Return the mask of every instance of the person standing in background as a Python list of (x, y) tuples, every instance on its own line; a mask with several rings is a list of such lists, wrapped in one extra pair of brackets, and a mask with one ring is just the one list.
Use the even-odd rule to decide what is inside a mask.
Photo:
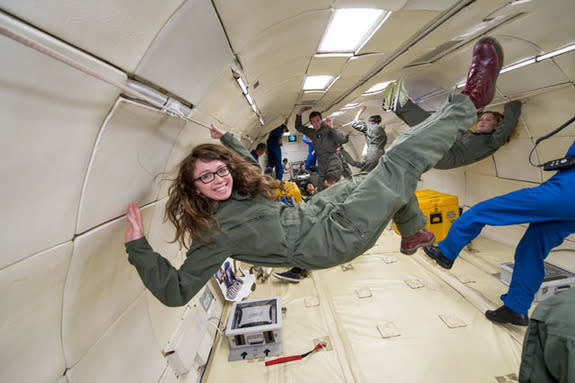
[(287, 126), (284, 123), (270, 132), (267, 141), (268, 165), (267, 167), (271, 169), (275, 169), (276, 174), (275, 175), (276, 179), (282, 180), (284, 170), (282, 162), (282, 152), (281, 148), (282, 142), (282, 137), (285, 132), (288, 132)]

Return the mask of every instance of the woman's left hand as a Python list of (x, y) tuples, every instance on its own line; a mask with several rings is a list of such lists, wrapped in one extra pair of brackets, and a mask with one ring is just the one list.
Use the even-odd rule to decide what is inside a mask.
[(226, 132), (217, 127), (216, 125), (212, 124), (211, 123), (211, 128), (210, 133), (211, 137), (215, 139), (220, 139)]

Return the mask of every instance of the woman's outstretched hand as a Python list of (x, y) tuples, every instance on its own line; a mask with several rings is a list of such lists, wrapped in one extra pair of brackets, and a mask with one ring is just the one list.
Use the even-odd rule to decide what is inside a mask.
[(210, 133), (211, 137), (215, 139), (220, 139), (225, 133), (225, 131), (224, 131), (213, 124), (211, 124), (211, 128)]
[(125, 243), (144, 237), (144, 229), (140, 210), (138, 206), (135, 202), (131, 202), (126, 212), (127, 218), (127, 225), (125, 235)]

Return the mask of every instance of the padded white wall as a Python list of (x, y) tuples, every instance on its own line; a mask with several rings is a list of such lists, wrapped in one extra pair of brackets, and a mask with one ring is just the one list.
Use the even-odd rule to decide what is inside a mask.
[[(82, 186), (94, 143), (102, 122), (105, 118), (119, 93), (115, 88), (2, 36), (0, 40), (0, 48), (3, 52), (2, 67), (0, 71), (0, 124), (1, 128), (0, 150), (3, 159), (0, 163), (0, 175), (4, 186), (0, 190), (0, 208), (4, 223), (0, 236), (4, 251), (0, 261), (0, 269), (33, 254), (70, 240), (73, 236)], [(126, 79), (123, 73), (43, 34), (38, 33), (0, 14), (0, 21), (3, 26), (19, 31), (49, 46), (53, 49), (81, 62), (118, 81)]]
[[(186, 122), (121, 96), (117, 88), (1, 35), (0, 45), (3, 55), (0, 73), (0, 176), (4, 180), (0, 192), (0, 209), (2, 213), (0, 269), (1, 309), (0, 318), (0, 381), (53, 383), (92, 382), (175, 382), (175, 377), (160, 352), (179, 323), (185, 310), (197, 309), (195, 297), (186, 308), (166, 308), (146, 291), (133, 267), (128, 262), (124, 247), (125, 209), (132, 199), (142, 206), (144, 221), (150, 243), (177, 267), (182, 263), (186, 253), (170, 242), (173, 238), (172, 227), (162, 222), (166, 200), (158, 200), (164, 172)], [(176, 44), (170, 47), (160, 40), (161, 49), (149, 49), (153, 40), (171, 29), (162, 27), (181, 5), (182, 1), (74, 4), (62, 0), (39, 3), (0, 1), (0, 26), (29, 38), (115, 82), (123, 83), (141, 60), (149, 70), (165, 55), (175, 59), (189, 36), (176, 33), (169, 36)], [(185, 71), (189, 87), (201, 83), (195, 94), (196, 100), (228, 66), (232, 56), (227, 45), (213, 45), (214, 55), (203, 59), (196, 57), (196, 72)], [(162, 75), (154, 80), (175, 85), (184, 75), (182, 67), (174, 71), (161, 71)], [(195, 125), (182, 147), (188, 151), (201, 130), (209, 140), (208, 131)], [(204, 21), (223, 34), (213, 10)], [(174, 18), (170, 26), (180, 31), (186, 17)], [(188, 1), (188, 13), (191, 6), (206, 7), (210, 1)], [(217, 301), (213, 315), (220, 315), (223, 305)], [(190, 382), (197, 379), (198, 371), (189, 373)], [(209, 75), (201, 68), (208, 68), (213, 72)]]

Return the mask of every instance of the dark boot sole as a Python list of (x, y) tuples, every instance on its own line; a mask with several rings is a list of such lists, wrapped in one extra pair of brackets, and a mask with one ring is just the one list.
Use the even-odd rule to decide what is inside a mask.
[(528, 326), (528, 320), (524, 321), (508, 320), (501, 319), (494, 315), (489, 314), (486, 311), (485, 315), (487, 319), (493, 322), (498, 323), (507, 324), (507, 323), (520, 326)]

